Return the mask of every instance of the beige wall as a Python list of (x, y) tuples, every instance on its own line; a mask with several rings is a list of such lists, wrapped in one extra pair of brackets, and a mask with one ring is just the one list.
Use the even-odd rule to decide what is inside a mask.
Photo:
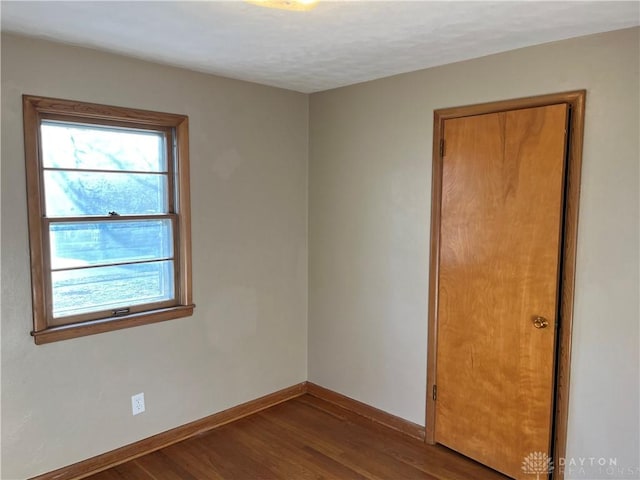
[(637, 28), (532, 47), (311, 95), (310, 105), (309, 266), (309, 380), (412, 421), (424, 425), (426, 363), (428, 266), (432, 131), (433, 109), (578, 89), (587, 89), (586, 123), (577, 269), (568, 449), (568, 457), (615, 457), (619, 467), (637, 469), (609, 476), (595, 468), (567, 470), (567, 478), (637, 478), (640, 472), (638, 428), (639, 258), (639, 32)]
[[(94, 51), (4, 35), (2, 39), (2, 479), (18, 479), (45, 472), (123, 445), (305, 380), (307, 375), (307, 153), (308, 97), (303, 94), (189, 72)], [(30, 337), (31, 315), (21, 98), (24, 93), (187, 114), (190, 118), (191, 173), (195, 316), (188, 318), (36, 347)], [(146, 413), (132, 418), (129, 396), (144, 391), (147, 407)]]
[[(309, 345), (309, 379), (412, 421), (424, 424), (427, 286), (432, 120), (432, 109), (581, 88), (588, 90), (580, 227), (569, 441), (569, 456), (616, 457), (620, 467), (638, 467), (638, 313), (639, 30), (633, 29), (534, 47), (312, 95), (310, 112), (304, 95), (152, 64), (99, 52), (11, 36), (2, 36), (2, 479), (24, 478), (95, 455), (306, 379)], [(28, 335), (31, 322), (20, 94), (43, 95), (187, 114), (190, 118), (191, 140), (195, 315), (190, 318), (36, 347)], [(132, 418), (129, 396), (144, 390), (148, 411)], [(307, 173), (309, 178), (309, 330), (307, 339)], [(567, 478), (596, 478), (599, 472), (575, 472)]]

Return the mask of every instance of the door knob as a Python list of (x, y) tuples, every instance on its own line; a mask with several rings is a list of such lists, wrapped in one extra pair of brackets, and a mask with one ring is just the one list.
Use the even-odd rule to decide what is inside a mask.
[(539, 329), (546, 328), (549, 324), (548, 320), (545, 318), (541, 316), (535, 316), (532, 321), (535, 327), (535, 328)]

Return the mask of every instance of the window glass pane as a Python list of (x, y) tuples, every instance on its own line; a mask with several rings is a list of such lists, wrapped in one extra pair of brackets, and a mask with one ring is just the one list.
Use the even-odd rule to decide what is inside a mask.
[(163, 133), (157, 132), (82, 125), (76, 124), (45, 121), (41, 123), (41, 136), (43, 163), (45, 168), (93, 169), (108, 170), (128, 170), (150, 172), (163, 172), (167, 170)]
[(130, 214), (155, 214), (168, 212), (167, 175), (163, 174), (141, 174), (119, 173), (84, 172), (45, 170), (44, 177), (46, 216), (106, 215), (113, 210), (121, 215)]
[(54, 317), (61, 317), (80, 314), (98, 310), (103, 310), (129, 307), (143, 304), (170, 300), (175, 298), (174, 289), (173, 260), (158, 262), (101, 267), (96, 267), (52, 272), (53, 310)]
[(168, 219), (157, 220), (74, 222), (54, 223), (50, 225), (51, 269), (59, 269), (128, 262), (165, 259), (173, 257), (172, 242), (172, 222)]

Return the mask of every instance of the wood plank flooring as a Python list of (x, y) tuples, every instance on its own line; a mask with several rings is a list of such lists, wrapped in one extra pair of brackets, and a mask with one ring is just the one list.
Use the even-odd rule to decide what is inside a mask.
[(272, 479), (313, 480), (326, 479), (502, 480), (508, 478), (440, 446), (432, 447), (315, 397), (305, 395), (227, 425), (99, 473), (88, 478), (92, 480), (147, 480)]

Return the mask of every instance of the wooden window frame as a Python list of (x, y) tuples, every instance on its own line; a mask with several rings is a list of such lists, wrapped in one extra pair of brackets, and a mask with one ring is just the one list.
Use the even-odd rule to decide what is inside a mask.
[[(42, 344), (168, 320), (191, 316), (195, 306), (192, 301), (192, 281), (188, 122), (187, 116), (28, 95), (23, 95), (23, 113), (29, 238), (33, 319), (32, 335), (36, 344)], [(74, 316), (70, 322), (55, 321), (51, 312), (51, 288), (49, 243), (47, 226), (52, 219), (45, 217), (40, 125), (43, 120), (54, 120), (99, 125), (152, 130), (165, 133), (167, 140), (167, 149), (173, 152), (169, 157), (168, 180), (170, 184), (169, 214), (161, 218), (171, 218), (174, 227), (174, 267), (176, 299), (170, 303), (147, 304), (143, 312), (133, 307), (128, 315), (109, 316), (97, 319), (80, 315)], [(118, 220), (127, 220), (129, 216), (121, 216)], [(66, 221), (72, 218), (62, 217)]]

